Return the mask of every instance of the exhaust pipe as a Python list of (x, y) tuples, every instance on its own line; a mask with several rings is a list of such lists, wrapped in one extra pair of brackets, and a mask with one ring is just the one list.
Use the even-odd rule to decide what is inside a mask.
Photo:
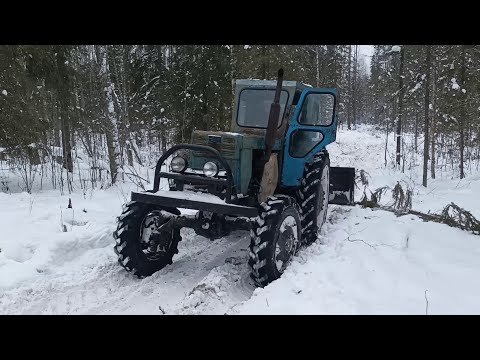
[(269, 115), (269, 119), (266, 131), (265, 140), (265, 145), (266, 145), (264, 157), (264, 164), (269, 160), (275, 141), (280, 113), (280, 106), (279, 102), (283, 81), (283, 76), (284, 72), (282, 68), (278, 70), (277, 84), (276, 87), (274, 100), (271, 106)]

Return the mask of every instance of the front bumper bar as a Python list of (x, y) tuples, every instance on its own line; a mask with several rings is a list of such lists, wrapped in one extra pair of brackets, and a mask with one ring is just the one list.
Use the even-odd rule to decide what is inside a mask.
[[(236, 196), (232, 172), (230, 167), (226, 160), (222, 156), (218, 150), (209, 146), (190, 144), (179, 144), (174, 146), (164, 153), (158, 161), (155, 170), (153, 189), (149, 192), (154, 193), (158, 192), (161, 178), (167, 178), (182, 181), (188, 181), (193, 184), (201, 184), (220, 185), (225, 187), (225, 202), (230, 204), (232, 196), (232, 191)], [(161, 171), (161, 168), (165, 160), (171, 155), (177, 151), (183, 149), (209, 152), (219, 163), (225, 171), (226, 178), (224, 179), (203, 177), (180, 173), (166, 173)]]
[[(170, 207), (199, 210), (226, 215), (249, 217), (254, 217), (258, 215), (258, 209), (254, 207), (243, 206), (234, 204), (229, 204), (224, 202), (216, 201), (211, 197), (208, 196), (211, 194), (189, 194), (185, 196), (185, 192), (169, 191), (158, 191), (157, 193), (147, 192), (146, 193), (132, 192), (130, 200), (155, 205), (172, 208)], [(205, 200), (201, 198), (205, 196)]]

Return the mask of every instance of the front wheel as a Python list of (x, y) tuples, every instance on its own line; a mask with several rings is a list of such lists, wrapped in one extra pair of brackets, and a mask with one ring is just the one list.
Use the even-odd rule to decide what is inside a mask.
[(294, 198), (284, 195), (275, 195), (269, 197), (265, 202), (261, 204), (261, 210), (253, 225), (251, 232), (250, 254), (249, 263), (251, 270), (251, 276), (257, 285), (262, 287), (267, 285), (281, 276), (290, 262), (296, 251), (301, 235), (301, 221), (298, 207)]
[(179, 229), (172, 228), (168, 228), (164, 226), (169, 220), (168, 214), (172, 212), (177, 213), (176, 209), (163, 210), (152, 205), (135, 202), (130, 202), (125, 207), (121, 215), (118, 219), (116, 231), (113, 234), (116, 242), (114, 250), (118, 257), (118, 261), (123, 268), (141, 278), (147, 276), (149, 276), (163, 268), (167, 265), (172, 263), (172, 258), (178, 251), (177, 246), (181, 238)]

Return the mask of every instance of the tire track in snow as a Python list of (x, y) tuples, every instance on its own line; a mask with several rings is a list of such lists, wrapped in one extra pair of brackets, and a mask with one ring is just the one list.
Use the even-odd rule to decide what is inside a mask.
[[(104, 246), (104, 240), (100, 239), (96, 242), (101, 247), (81, 252), (75, 251), (75, 256), (68, 256), (69, 260), (52, 268), (43, 276), (18, 288), (7, 291), (0, 296), (0, 307), (8, 314), (160, 314), (159, 305), (168, 314), (176, 313), (178, 308), (185, 306), (185, 299), (192, 290), (201, 288), (202, 279), (217, 281), (226, 292), (219, 292), (220, 302), (229, 306), (250, 297), (254, 288), (248, 286), (246, 260), (247, 248), (249, 239), (244, 232), (236, 232), (223, 239), (212, 242), (186, 229), (178, 257), (171, 265), (147, 278), (139, 279), (123, 270), (116, 262), (116, 257), (112, 249), (113, 239), (108, 246)], [(207, 298), (200, 310), (209, 313), (215, 312), (217, 298)], [(224, 261), (229, 258), (236, 259), (237, 265)], [(89, 236), (89, 244), (96, 243)]]
[[(204, 237), (198, 236), (190, 229), (183, 229), (178, 255), (174, 259), (173, 264), (144, 279), (139, 279), (123, 270), (118, 264), (112, 249), (113, 240), (106, 239), (109, 227), (101, 227), (98, 231), (85, 237), (85, 241), (80, 249), (67, 245), (66, 249), (72, 249), (72, 255), (64, 250), (56, 249), (70, 260), (57, 262), (55, 267), (50, 268), (43, 277), (0, 295), (0, 308), (6, 309), (3, 313), (12, 314), (181, 314), (222, 314), (231, 313), (251, 297), (256, 288), (249, 276), (248, 257), (249, 236), (247, 232), (235, 232), (224, 238), (212, 242)], [(329, 214), (328, 221), (331, 222), (345, 216), (343, 209), (336, 209)], [(300, 258), (310, 251), (307, 247), (301, 251)]]

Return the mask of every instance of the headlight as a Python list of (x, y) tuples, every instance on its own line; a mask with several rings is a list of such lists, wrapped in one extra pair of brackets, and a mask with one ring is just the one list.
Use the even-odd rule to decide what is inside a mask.
[(217, 175), (219, 170), (217, 165), (213, 162), (206, 162), (204, 165), (203, 170), (204, 174), (208, 177), (213, 177)]
[(180, 156), (177, 156), (173, 158), (170, 165), (173, 172), (180, 172), (184, 171), (187, 167), (187, 162), (184, 158)]

